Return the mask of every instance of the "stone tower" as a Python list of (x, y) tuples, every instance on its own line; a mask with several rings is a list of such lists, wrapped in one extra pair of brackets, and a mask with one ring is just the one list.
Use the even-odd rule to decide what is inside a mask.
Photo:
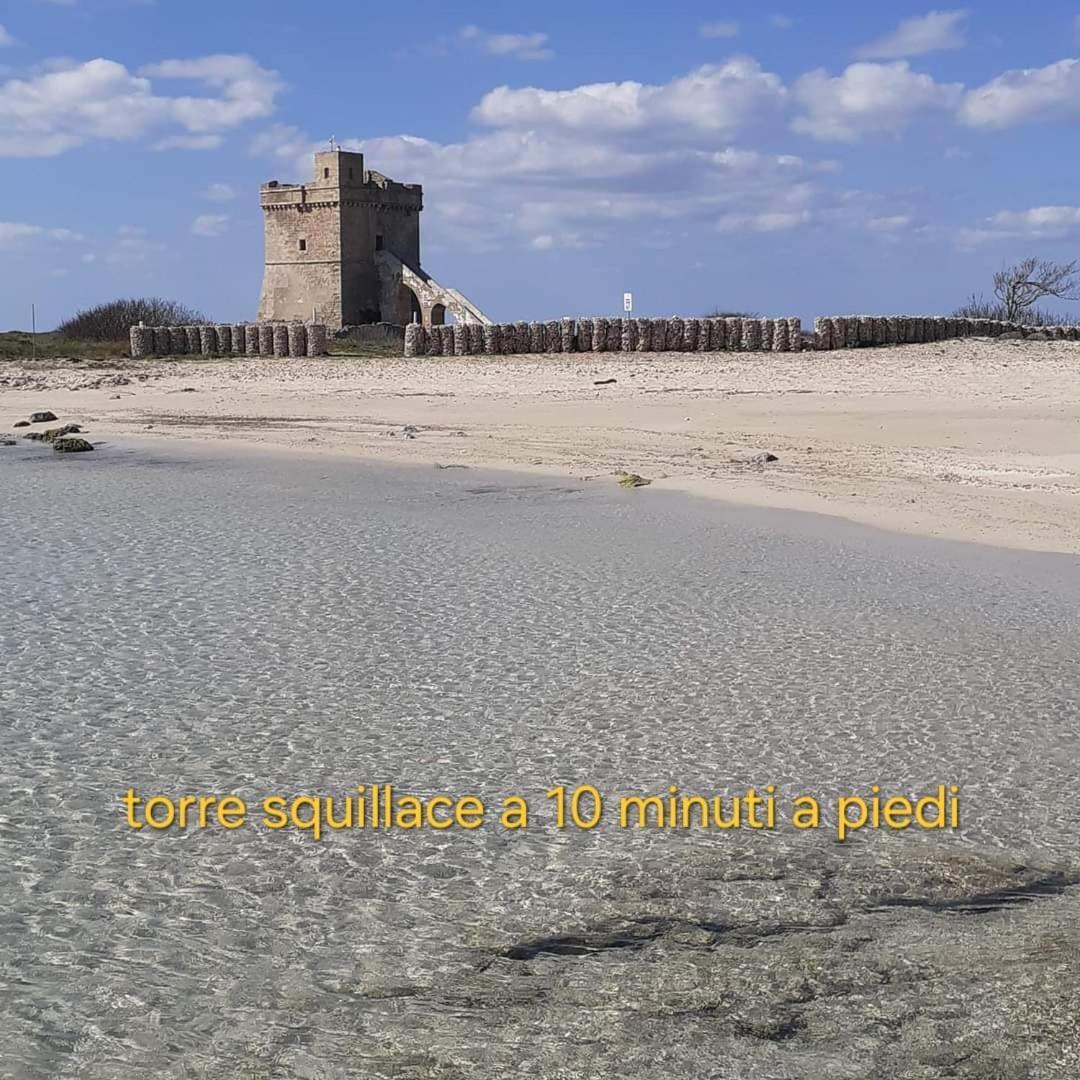
[(264, 183), (260, 189), (265, 228), (265, 270), (259, 310), (260, 321), (315, 319), (335, 328), (379, 321), (403, 324), (419, 320), (428, 325), (443, 322), (448, 311), (459, 321), (490, 321), (458, 292), (441, 287), (421, 269), (419, 219), (423, 203), (421, 185), (399, 183), (364, 167), (364, 154), (336, 149), (315, 154), (314, 178), (309, 184)]

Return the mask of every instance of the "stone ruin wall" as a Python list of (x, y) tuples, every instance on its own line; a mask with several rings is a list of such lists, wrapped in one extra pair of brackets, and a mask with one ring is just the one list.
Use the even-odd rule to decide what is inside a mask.
[(192, 354), (208, 356), (249, 355), (270, 355), (284, 357), (311, 357), (327, 355), (327, 328), (325, 324), (296, 322), (290, 323), (261, 322), (177, 327), (155, 327), (135, 326), (130, 329), (131, 356), (136, 359), (154, 356), (174, 356)]
[[(418, 323), (405, 326), (404, 356), (455, 356), (557, 353), (648, 352), (796, 352), (923, 343), (957, 338), (1041, 334), (1052, 340), (1080, 340), (1080, 326), (1039, 326), (985, 319), (914, 316), (835, 316), (815, 318), (813, 333), (804, 333), (799, 318), (593, 318), (495, 324), (466, 323), (426, 327)], [(283, 357), (326, 356), (328, 328), (320, 323), (263, 322), (179, 327), (131, 327), (130, 335), (132, 358), (200, 354), (205, 356), (268, 355)]]
[(469, 323), (427, 327), (414, 323), (405, 328), (405, 356), (451, 356), (586, 352), (780, 352), (815, 351), (921, 343), (968, 337), (999, 337), (1006, 334), (1026, 335), (1040, 332), (1055, 340), (1080, 340), (1080, 326), (1036, 326), (985, 319), (914, 316), (859, 316), (816, 317), (812, 334), (804, 333), (799, 318), (593, 318), (480, 325)]

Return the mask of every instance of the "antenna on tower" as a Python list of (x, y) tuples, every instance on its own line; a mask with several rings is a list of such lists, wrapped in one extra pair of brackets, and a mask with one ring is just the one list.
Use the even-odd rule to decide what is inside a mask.
[(337, 150), (337, 146), (335, 137), (331, 136), (329, 140), (330, 151), (333, 152)]

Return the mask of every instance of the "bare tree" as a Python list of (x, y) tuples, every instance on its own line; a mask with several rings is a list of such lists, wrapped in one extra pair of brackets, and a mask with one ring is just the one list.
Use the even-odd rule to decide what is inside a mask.
[(1074, 260), (1067, 263), (1060, 263), (1034, 258), (1028, 258), (1017, 264), (995, 273), (993, 279), (994, 292), (1003, 306), (1006, 321), (1022, 321), (1026, 313), (1041, 299), (1048, 297), (1071, 301), (1080, 300), (1080, 283), (1076, 280), (1080, 274), (1080, 261)]

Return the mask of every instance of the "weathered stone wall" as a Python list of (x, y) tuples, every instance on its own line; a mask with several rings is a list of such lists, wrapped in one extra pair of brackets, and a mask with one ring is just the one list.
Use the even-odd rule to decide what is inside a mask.
[(812, 334), (804, 335), (799, 318), (768, 319), (736, 317), (694, 319), (586, 318), (545, 323), (494, 324), (486, 328), (482, 341), (462, 340), (458, 349), (439, 350), (439, 327), (418, 327), (406, 335), (405, 356), (465, 355), (499, 353), (591, 352), (778, 352), (873, 347), (928, 342), (971, 336), (996, 337), (1009, 333), (1027, 337), (1040, 332), (1053, 340), (1080, 340), (1080, 326), (1043, 327), (990, 320), (949, 317), (848, 315), (815, 318)]
[(815, 320), (812, 347), (819, 350), (827, 350), (921, 343), (968, 337), (999, 337), (1006, 334), (1027, 337), (1039, 332), (1054, 340), (1080, 340), (1080, 326), (1035, 326), (996, 320), (933, 316), (848, 316), (820, 317)]
[(441, 327), (412, 324), (405, 329), (404, 352), (406, 356), (425, 356), (595, 352), (628, 352), (799, 351), (804, 347), (800, 320), (793, 318), (776, 319), (720, 318), (689, 319), (677, 318), (601, 318), (563, 319), (558, 321)]
[(325, 324), (293, 322), (181, 327), (130, 327), (131, 356), (135, 358), (191, 354), (210, 356), (253, 355), (273, 355), (298, 357), (327, 355), (327, 329)]

